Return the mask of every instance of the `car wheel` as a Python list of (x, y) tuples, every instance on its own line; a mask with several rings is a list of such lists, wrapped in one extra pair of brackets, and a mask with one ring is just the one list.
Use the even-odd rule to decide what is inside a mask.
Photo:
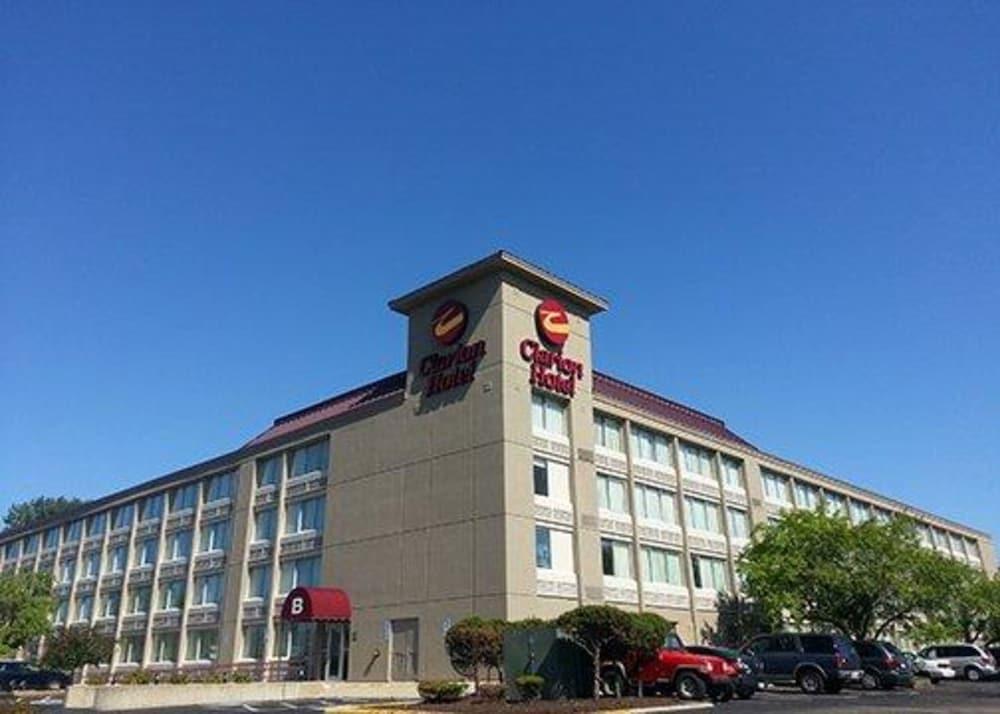
[(725, 684), (711, 689), (710, 694), (712, 701), (718, 703), (724, 703), (730, 701), (734, 695), (734, 688), (732, 684), (727, 683)]
[(614, 697), (618, 698), (625, 694), (626, 686), (626, 682), (620, 671), (616, 669), (610, 669), (601, 674), (601, 695), (608, 697)]
[(865, 671), (862, 677), (861, 682), (862, 688), (866, 690), (874, 690), (880, 687), (880, 682), (877, 674), (869, 671)]
[(744, 700), (751, 699), (754, 695), (757, 689), (750, 687), (745, 687), (743, 688), (737, 689), (736, 695), (739, 699)]
[(978, 668), (972, 667), (971, 666), (966, 668), (965, 673), (966, 679), (970, 681), (980, 681), (982, 678), (982, 674)]
[(703, 680), (695, 674), (688, 672), (683, 672), (677, 676), (675, 687), (678, 698), (684, 700), (699, 700), (704, 698), (706, 694), (706, 686)]
[(823, 676), (818, 672), (812, 669), (808, 669), (798, 675), (798, 685), (802, 691), (808, 694), (818, 694), (823, 690), (824, 684)]

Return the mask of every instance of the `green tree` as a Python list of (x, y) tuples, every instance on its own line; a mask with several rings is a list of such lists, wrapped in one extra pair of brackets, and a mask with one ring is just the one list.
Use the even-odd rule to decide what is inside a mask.
[(41, 520), (61, 514), (74, 509), (87, 502), (74, 498), (57, 497), (55, 498), (42, 496), (31, 500), (12, 504), (4, 517), (4, 526), (10, 529), (24, 527)]
[(943, 558), (939, 576), (941, 580), (940, 587), (944, 594), (926, 613), (926, 617), (913, 627), (912, 635), (916, 641), (929, 642), (945, 640), (958, 640), (970, 643), (980, 641), (990, 644), (1000, 641), (1000, 576), (989, 577), (979, 570), (953, 560)]
[(771, 633), (781, 625), (759, 603), (739, 594), (730, 594), (719, 591), (716, 601), (718, 616), (715, 627), (705, 623), (701, 632), (703, 639), (714, 645), (737, 648), (758, 634)]
[(51, 627), (50, 618), (54, 605), (51, 595), (51, 576), (46, 573), (20, 572), (0, 575), (0, 656), (9, 655), (32, 640), (49, 632)]
[(591, 656), (593, 665), (593, 699), (599, 698), (601, 680), (600, 676), (601, 664), (606, 651), (620, 656), (627, 647), (627, 643), (634, 634), (633, 618), (627, 613), (614, 607), (601, 605), (590, 605), (576, 608), (563, 614), (555, 620), (555, 624), (564, 631), (569, 638)]
[(907, 519), (896, 518), (884, 524), (873, 520), (855, 526), (846, 518), (819, 510), (789, 512), (778, 522), (759, 529), (737, 564), (746, 584), (746, 595), (759, 603), (769, 617), (798, 626), (808, 625), (834, 628), (856, 639), (879, 637), (891, 627), (906, 627), (917, 621), (944, 595), (943, 557), (920, 546), (913, 523)]
[(479, 692), (481, 677), (484, 670), (488, 673), (490, 669), (501, 671), (504, 629), (506, 624), (501, 620), (488, 620), (474, 616), (459, 621), (448, 630), (445, 637), (446, 648), (453, 667), (461, 676), (473, 678), (476, 693)]
[(66, 671), (74, 671), (86, 665), (94, 665), (111, 662), (115, 641), (111, 636), (97, 631), (89, 626), (74, 626), (57, 630), (48, 640), (42, 660), (43, 666)]

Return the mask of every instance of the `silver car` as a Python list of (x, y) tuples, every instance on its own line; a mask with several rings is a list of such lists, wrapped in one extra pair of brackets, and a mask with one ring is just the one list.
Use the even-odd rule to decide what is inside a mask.
[(925, 660), (945, 660), (958, 675), (971, 681), (975, 681), (996, 676), (997, 672), (997, 664), (992, 656), (981, 647), (971, 644), (955, 644), (951, 645), (937, 645), (926, 647), (917, 654)]

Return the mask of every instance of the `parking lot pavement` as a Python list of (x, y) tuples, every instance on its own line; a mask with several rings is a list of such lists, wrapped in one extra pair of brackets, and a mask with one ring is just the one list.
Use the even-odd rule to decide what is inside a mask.
[(757, 693), (752, 699), (720, 705), (719, 709), (736, 714), (755, 712), (767, 713), (776, 712), (910, 712), (989, 712), (1000, 713), (1000, 681), (974, 683), (962, 681), (956, 681), (914, 689), (897, 689), (889, 691), (866, 691), (847, 689), (836, 695), (807, 695), (796, 689), (771, 688)]

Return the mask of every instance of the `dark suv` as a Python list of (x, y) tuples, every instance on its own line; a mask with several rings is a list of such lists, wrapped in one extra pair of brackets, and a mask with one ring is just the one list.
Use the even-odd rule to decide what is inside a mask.
[(908, 660), (898, 648), (890, 642), (882, 641), (855, 641), (853, 645), (861, 658), (864, 673), (861, 682), (864, 689), (874, 689), (878, 688), (889, 689), (898, 686), (910, 687), (914, 684), (914, 671)]
[(816, 694), (825, 691), (829, 693), (839, 692), (846, 683), (860, 681), (863, 675), (860, 657), (848, 639), (840, 635), (801, 633), (777, 633), (756, 637), (743, 647), (743, 652), (756, 657), (761, 664), (758, 674), (759, 681), (774, 684), (797, 684), (805, 693)]
[(71, 675), (61, 671), (41, 668), (31, 663), (20, 661), (5, 660), (0, 662), (0, 691), (10, 691), (22, 689), (55, 689), (66, 688), (72, 683)]

